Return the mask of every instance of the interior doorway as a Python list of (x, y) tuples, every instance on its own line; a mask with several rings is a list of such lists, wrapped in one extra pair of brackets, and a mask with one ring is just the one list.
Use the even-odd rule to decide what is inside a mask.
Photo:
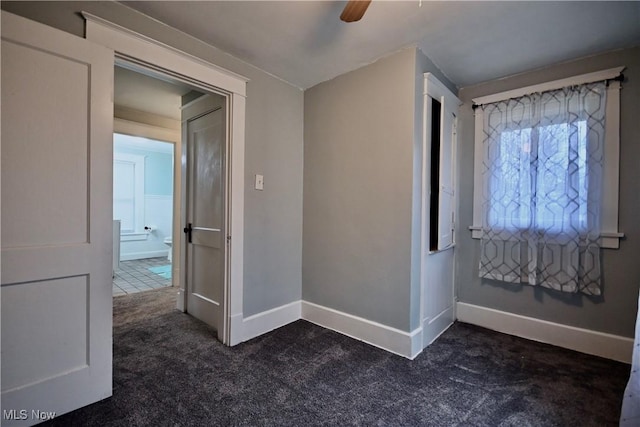
[[(218, 336), (224, 344), (233, 346), (245, 340), (246, 335), (243, 314), (244, 246), (245, 140), (247, 78), (160, 42), (114, 23), (82, 11), (82, 15), (86, 22), (86, 40), (106, 47), (114, 51), (113, 64), (123, 66), (129, 69), (143, 69), (147, 75), (154, 74), (164, 81), (173, 79), (179, 82), (191, 85), (197, 90), (223, 96), (227, 113), (225, 119), (226, 130), (227, 160), (226, 248), (224, 291), (223, 299), (224, 303), (223, 324), (218, 332)], [(186, 304), (185, 298), (178, 298), (178, 308), (184, 311)], [(174, 259), (176, 259), (176, 234), (177, 230), (174, 226)], [(174, 278), (182, 275), (175, 274), (176, 263), (174, 262)], [(180, 291), (184, 296), (184, 290), (181, 283)], [(181, 255), (180, 266), (183, 263)]]
[(114, 118), (114, 295), (122, 295), (172, 286), (176, 287), (177, 307), (215, 328), (223, 341), (227, 306), (225, 281), (228, 276), (227, 189), (229, 171), (227, 157), (229, 138), (226, 96), (201, 90), (179, 80), (146, 68), (123, 62), (115, 66)]
[(189, 86), (161, 80), (135, 70), (116, 65), (114, 69), (113, 215), (113, 267), (114, 271), (113, 290), (114, 296), (178, 285), (179, 263), (174, 263), (174, 246), (175, 230), (179, 228), (180, 190), (180, 162), (181, 148), (180, 113), (182, 96), (192, 90)]
[(174, 149), (172, 143), (138, 136), (114, 133), (113, 181), (114, 259), (113, 295), (115, 296), (172, 286), (172, 257), (174, 189)]

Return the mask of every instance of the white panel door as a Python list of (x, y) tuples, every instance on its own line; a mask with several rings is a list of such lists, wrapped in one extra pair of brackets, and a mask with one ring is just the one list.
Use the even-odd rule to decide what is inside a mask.
[[(455, 159), (456, 155), (456, 118), (460, 101), (452, 92), (430, 73), (426, 73), (424, 83), (424, 147), (425, 153), (423, 159), (423, 213), (422, 224), (424, 232), (422, 247), (422, 263), (421, 268), (422, 298), (421, 305), (422, 309), (423, 347), (427, 346), (448, 328), (455, 321), (454, 304), (454, 267), (456, 254), (454, 244), (454, 213), (456, 209), (455, 197), (456, 179)], [(427, 209), (428, 201), (434, 202), (428, 193), (430, 186), (427, 180), (426, 169), (434, 159), (428, 157), (437, 151), (437, 209)], [(427, 151), (428, 147), (436, 146), (438, 150)], [(436, 236), (435, 249), (431, 244)], [(437, 214), (437, 218), (429, 217)], [(433, 219), (437, 219), (434, 227)]]
[(2, 46), (1, 101), (2, 105), (1, 210), (1, 327), (2, 425), (32, 425), (54, 412), (58, 415), (108, 397), (112, 392), (112, 305), (111, 262), (112, 120), (113, 52), (85, 40), (2, 11)]
[(187, 135), (184, 146), (186, 150), (186, 181), (187, 215), (185, 232), (187, 233), (186, 271), (187, 312), (216, 329), (219, 340), (225, 342), (225, 288), (226, 244), (226, 138), (224, 109), (220, 105), (220, 96), (206, 96), (183, 110), (183, 126)]
[(438, 250), (442, 250), (451, 246), (454, 242), (453, 234), (454, 232), (454, 219), (455, 201), (454, 197), (455, 179), (455, 166), (454, 162), (455, 144), (455, 133), (456, 119), (455, 114), (451, 112), (447, 103), (442, 102), (440, 149), (439, 203), (438, 220), (438, 240), (437, 242)]

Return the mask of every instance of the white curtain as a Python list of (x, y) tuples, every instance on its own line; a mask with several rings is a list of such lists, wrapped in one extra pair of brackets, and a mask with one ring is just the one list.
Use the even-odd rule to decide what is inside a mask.
[(600, 246), (600, 208), (604, 146), (606, 83), (591, 83), (507, 100), (482, 106), (484, 115), (482, 228), (480, 276), (501, 281), (543, 286), (562, 291), (599, 295), (601, 291)]

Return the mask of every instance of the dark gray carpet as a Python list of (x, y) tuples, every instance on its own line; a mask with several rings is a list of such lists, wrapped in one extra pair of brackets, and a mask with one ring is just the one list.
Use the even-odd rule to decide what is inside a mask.
[(301, 320), (233, 348), (224, 347), (213, 338), (213, 332), (200, 322), (175, 310), (175, 290), (171, 288), (114, 298), (114, 382), (113, 397), (57, 418), (48, 424), (63, 426), (127, 426), (252, 425), (285, 426), (342, 425), (387, 426), (592, 426), (617, 425), (622, 396), (629, 372), (627, 365), (509, 336), (458, 322), (413, 361), (408, 360)]

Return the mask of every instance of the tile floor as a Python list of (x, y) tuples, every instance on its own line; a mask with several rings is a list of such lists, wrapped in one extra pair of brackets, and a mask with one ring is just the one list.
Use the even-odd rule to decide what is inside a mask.
[(172, 284), (171, 279), (167, 279), (150, 271), (149, 267), (161, 266), (170, 264), (166, 257), (160, 257), (158, 258), (152, 258), (120, 262), (120, 269), (115, 271), (115, 276), (113, 280), (113, 295), (116, 296), (128, 294), (171, 286)]

